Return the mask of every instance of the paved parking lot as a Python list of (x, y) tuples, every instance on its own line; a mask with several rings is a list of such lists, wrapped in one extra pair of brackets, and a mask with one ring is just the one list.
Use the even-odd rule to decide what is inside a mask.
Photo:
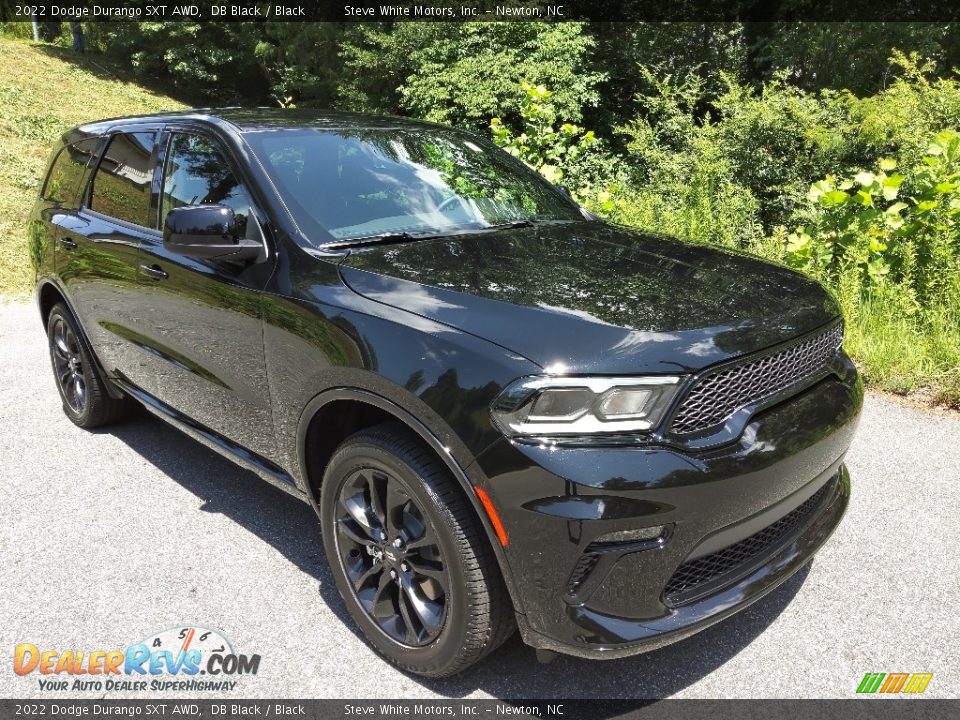
[(958, 578), (960, 574), (960, 419), (910, 408), (870, 395), (857, 440), (848, 460), (855, 487), (849, 513), (832, 540), (809, 567), (774, 594), (735, 617), (688, 640), (650, 654), (617, 661), (589, 662), (564, 657), (544, 667), (516, 637), (477, 667), (454, 679), (427, 681), (400, 673), (381, 661), (354, 632), (334, 588), (319, 544), (313, 511), (145, 413), (124, 425), (91, 434), (75, 427), (62, 415), (47, 359), (43, 332), (33, 305), (0, 303), (0, 674), (0, 697), (41, 696), (36, 674), (20, 678), (12, 672), (13, 647), (26, 641), (48, 649), (120, 649), (158, 630), (187, 623), (223, 629), (239, 652), (261, 654), (260, 673), (239, 680), (234, 697), (455, 697), (543, 698), (558, 697), (850, 697), (865, 672), (933, 672), (927, 696), (960, 697)]

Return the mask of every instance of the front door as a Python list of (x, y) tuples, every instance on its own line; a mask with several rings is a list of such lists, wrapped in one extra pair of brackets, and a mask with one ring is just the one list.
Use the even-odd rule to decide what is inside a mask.
[[(265, 364), (260, 291), (265, 285), (272, 271), (273, 253), (268, 261), (230, 261), (189, 258), (166, 250), (159, 235), (141, 243), (138, 262), (142, 273), (136, 312), (138, 334), (144, 338), (145, 352), (130, 381), (201, 425), (269, 459), (275, 452), (274, 432)], [(158, 228), (162, 228), (167, 213), (173, 208), (208, 203), (226, 205), (235, 211), (240, 228), (246, 228), (247, 237), (263, 240), (262, 216), (218, 140), (199, 131), (169, 132), (164, 135), (160, 157), (163, 171), (159, 206)]]

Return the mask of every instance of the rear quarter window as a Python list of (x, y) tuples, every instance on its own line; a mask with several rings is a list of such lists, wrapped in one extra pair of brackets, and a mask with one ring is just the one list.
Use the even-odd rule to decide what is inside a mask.
[(79, 206), (87, 170), (100, 142), (101, 138), (91, 138), (64, 147), (57, 155), (52, 163), (41, 194), (42, 199), (76, 210)]
[(153, 171), (153, 152), (157, 133), (147, 132), (118, 134), (110, 140), (94, 176), (90, 204), (92, 210), (136, 225), (148, 225)]

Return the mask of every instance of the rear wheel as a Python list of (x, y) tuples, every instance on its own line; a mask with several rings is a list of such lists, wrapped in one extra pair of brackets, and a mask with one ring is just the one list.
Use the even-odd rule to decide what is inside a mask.
[(422, 441), (399, 423), (389, 423), (354, 434), (341, 445), (326, 468), (320, 499), (325, 550), (339, 591), (353, 617), (371, 643), (386, 659), (404, 670), (431, 677), (449, 676), (466, 668), (500, 645), (514, 630), (512, 606), (491, 549), (477, 517), (456, 481)]
[(61, 303), (53, 307), (48, 317), (47, 329), (50, 354), (54, 375), (67, 417), (79, 427), (92, 428), (119, 421), (127, 414), (128, 408), (126, 401), (112, 398), (93, 366), (92, 359), (81, 341), (76, 323), (67, 307)]

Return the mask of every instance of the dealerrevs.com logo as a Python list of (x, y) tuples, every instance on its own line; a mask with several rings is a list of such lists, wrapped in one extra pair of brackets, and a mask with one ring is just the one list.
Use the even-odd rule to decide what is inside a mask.
[(237, 653), (229, 639), (220, 631), (199, 626), (185, 625), (150, 634), (147, 638), (123, 649), (63, 650), (43, 648), (31, 643), (19, 643), (14, 650), (14, 672), (20, 676), (36, 675), (41, 691), (97, 691), (101, 692), (148, 691), (232, 691), (238, 686), (237, 676), (257, 675), (261, 657), (257, 654), (248, 655)]

